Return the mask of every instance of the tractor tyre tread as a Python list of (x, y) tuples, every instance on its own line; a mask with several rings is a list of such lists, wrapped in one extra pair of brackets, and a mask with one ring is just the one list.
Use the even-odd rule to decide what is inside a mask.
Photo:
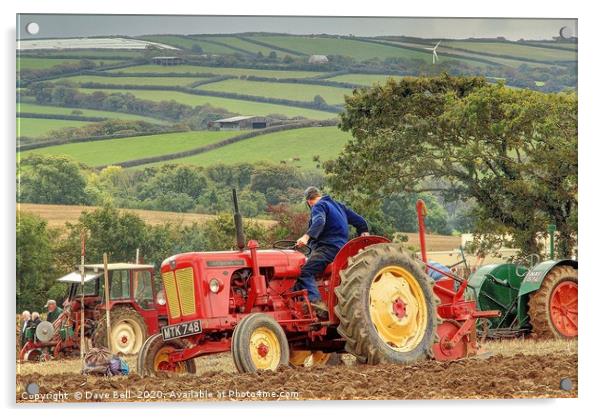
[(550, 314), (549, 301), (555, 287), (562, 282), (569, 281), (578, 282), (577, 270), (570, 266), (556, 266), (549, 271), (544, 278), (539, 289), (529, 298), (528, 305), (528, 309), (530, 321), (532, 327), (531, 334), (535, 339), (569, 339), (557, 330), (551, 320)]
[[(113, 308), (110, 312), (111, 326), (114, 326), (122, 320), (127, 319), (131, 320), (137, 323), (141, 330), (142, 336), (142, 341), (147, 340), (148, 336), (148, 330), (145, 322), (141, 315), (131, 306), (118, 306)], [(107, 347), (107, 334), (106, 317), (103, 313), (103, 317), (99, 321), (92, 335), (92, 347)], [(130, 354), (138, 354), (140, 350), (131, 352)]]
[[(390, 243), (382, 243), (367, 247), (349, 260), (348, 267), (340, 273), (341, 281), (335, 290), (338, 302), (334, 310), (340, 322), (337, 331), (345, 341), (345, 350), (356, 357), (358, 362), (370, 364), (389, 363), (411, 363), (432, 357), (432, 345), (437, 341), (436, 328), (439, 321), (436, 307), (439, 301), (432, 289), (434, 283), (426, 275), (416, 262), (405, 253), (401, 245)], [(378, 271), (387, 266), (398, 265), (411, 272), (419, 283), (423, 291), (428, 311), (427, 327), (423, 338), (416, 348), (409, 352), (399, 352), (392, 349), (382, 341), (378, 335), (370, 317), (369, 306), (369, 291), (373, 278)]]

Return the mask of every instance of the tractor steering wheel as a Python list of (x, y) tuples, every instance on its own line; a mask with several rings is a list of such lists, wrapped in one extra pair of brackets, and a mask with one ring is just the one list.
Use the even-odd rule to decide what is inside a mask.
[(296, 250), (303, 254), (307, 257), (311, 254), (312, 250), (307, 246), (297, 246), (296, 241), (292, 240), (279, 240), (273, 243), (273, 248), (276, 249), (292, 250)]

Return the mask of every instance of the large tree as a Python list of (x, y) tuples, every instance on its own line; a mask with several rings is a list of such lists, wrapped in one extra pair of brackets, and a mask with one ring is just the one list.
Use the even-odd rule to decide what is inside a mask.
[(545, 231), (547, 222), (556, 223), (561, 239), (559, 254), (565, 257), (573, 247), (576, 230), (577, 188), (577, 99), (574, 93), (545, 94), (527, 90), (511, 89), (499, 84), (487, 84), (483, 78), (443, 76), (437, 77), (406, 78), (369, 89), (357, 90), (347, 98), (341, 128), (352, 133), (353, 137), (339, 158), (325, 165), (330, 185), (337, 191), (377, 205), (381, 198), (399, 192), (439, 192), (448, 200), (472, 200), (477, 204), (474, 211), (476, 232), (488, 237), (508, 235), (524, 253), (540, 252), (535, 238)]
[(17, 169), (17, 201), (44, 204), (87, 204), (90, 200), (85, 190), (86, 180), (81, 171), (78, 163), (64, 156), (45, 156), (33, 154), (21, 159)]

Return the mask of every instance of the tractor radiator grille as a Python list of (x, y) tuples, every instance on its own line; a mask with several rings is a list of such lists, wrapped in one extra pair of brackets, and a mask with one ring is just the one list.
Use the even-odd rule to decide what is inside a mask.
[(174, 272), (170, 271), (162, 274), (165, 292), (168, 304), (170, 318), (177, 318), (197, 313), (196, 312), (194, 278), (193, 269), (191, 267), (187, 268), (179, 269)]
[(192, 267), (180, 269), (175, 271), (176, 278), (180, 300), (181, 312), (184, 316), (196, 313), (195, 294), (193, 272)]
[(170, 272), (162, 273), (162, 277), (166, 296), (169, 309), (169, 314), (171, 318), (176, 318), (180, 317), (180, 310), (177, 292), (176, 286), (175, 277), (172, 271), (168, 271)]

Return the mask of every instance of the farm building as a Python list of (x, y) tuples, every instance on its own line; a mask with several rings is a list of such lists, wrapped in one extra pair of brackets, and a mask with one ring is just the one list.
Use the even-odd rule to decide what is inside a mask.
[(308, 60), (308, 63), (313, 64), (324, 64), (329, 62), (327, 56), (323, 55), (311, 55)]
[(217, 120), (213, 122), (213, 126), (217, 127), (220, 130), (234, 130), (257, 129), (262, 129), (268, 127), (268, 120), (266, 117), (254, 116), (236, 116), (233, 117)]
[(179, 57), (171, 56), (159, 56), (157, 57), (153, 57), (152, 60), (153, 63), (159, 65), (169, 66), (178, 65), (184, 64), (184, 59)]

